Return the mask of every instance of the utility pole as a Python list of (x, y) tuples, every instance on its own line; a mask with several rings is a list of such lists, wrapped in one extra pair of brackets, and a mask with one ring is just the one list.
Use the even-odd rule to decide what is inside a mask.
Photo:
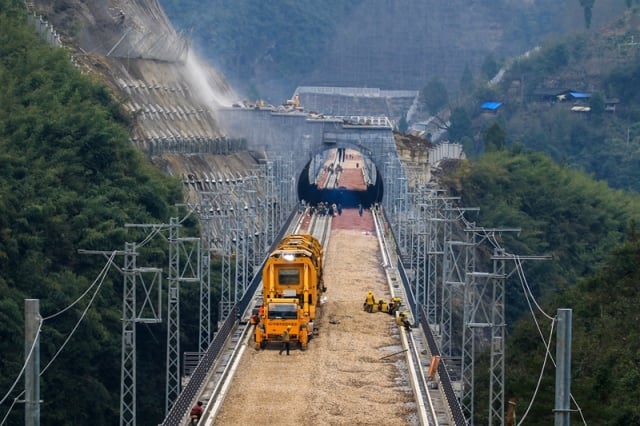
[(572, 309), (557, 309), (557, 316), (558, 320), (556, 348), (556, 374), (555, 405), (554, 412), (555, 426), (570, 426), (571, 367), (571, 351), (572, 329)]
[(39, 312), (39, 299), (25, 299), (25, 358), (26, 362), (25, 375), (25, 426), (40, 426), (40, 384), (39, 380), (40, 368), (39, 339), (39, 326), (41, 319)]

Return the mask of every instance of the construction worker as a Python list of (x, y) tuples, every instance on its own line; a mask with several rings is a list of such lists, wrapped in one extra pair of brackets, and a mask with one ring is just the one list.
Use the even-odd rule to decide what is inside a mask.
[(407, 318), (407, 314), (406, 312), (402, 312), (396, 317), (396, 321), (399, 327), (400, 326), (404, 326), (406, 331), (411, 331), (411, 325)]
[(250, 318), (250, 324), (252, 325), (256, 325), (260, 322), (259, 309), (253, 309), (252, 314)]
[(365, 305), (365, 310), (370, 313), (374, 312), (373, 311), (373, 306), (375, 303), (375, 298), (371, 290), (369, 290), (366, 296)]
[(286, 351), (286, 355), (289, 355), (290, 347), (290, 334), (291, 326), (287, 326), (286, 330), (283, 332), (282, 337), (282, 341), (283, 343), (281, 349), (279, 353), (281, 355), (283, 351), (287, 350)]
[(401, 301), (400, 297), (393, 297), (391, 301), (388, 306), (388, 313), (391, 315), (395, 315), (395, 314), (399, 309), (401, 305)]
[(201, 401), (197, 401), (197, 402), (192, 408), (190, 412), (190, 425), (196, 425), (199, 421), (202, 416), (203, 412), (203, 402)]
[(392, 301), (389, 302), (388, 307), (388, 311), (387, 311), (390, 315), (394, 315), (396, 311), (395, 303), (394, 302), (392, 298)]

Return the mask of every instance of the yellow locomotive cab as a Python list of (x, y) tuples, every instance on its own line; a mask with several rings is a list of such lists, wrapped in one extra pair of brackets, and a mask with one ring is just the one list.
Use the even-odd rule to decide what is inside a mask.
[(285, 330), (290, 327), (289, 335), (290, 341), (299, 343), (301, 349), (306, 349), (308, 341), (313, 336), (313, 322), (316, 316), (316, 308), (319, 304), (320, 296), (325, 289), (322, 277), (322, 246), (313, 236), (306, 234), (292, 234), (283, 238), (269, 257), (263, 269), (263, 305), (264, 309), (261, 320), (255, 331), (255, 338), (256, 348), (263, 348), (270, 342), (279, 341)]

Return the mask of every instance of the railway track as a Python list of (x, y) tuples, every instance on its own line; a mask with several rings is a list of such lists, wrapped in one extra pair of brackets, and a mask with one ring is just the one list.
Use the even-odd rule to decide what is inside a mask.
[[(431, 385), (424, 373), (425, 365), (424, 346), (421, 338), (419, 342), (416, 333), (407, 332), (402, 327), (399, 332), (406, 355), (407, 363), (409, 370), (409, 379), (415, 396), (420, 423), (424, 425), (444, 426), (449, 424), (448, 418), (436, 412), (436, 406), (442, 404), (441, 398), (435, 401), (429, 389)], [(384, 232), (385, 226), (383, 217), (373, 210), (373, 216), (379, 243), (388, 286), (392, 297), (400, 296), (401, 300), (407, 300), (402, 287), (399, 283), (399, 276), (393, 273), (393, 262), (390, 248)]]
[[(247, 321), (251, 306), (243, 315), (238, 327), (229, 337), (227, 346), (197, 399), (205, 402), (205, 413), (200, 425), (233, 424), (218, 417), (226, 403), (233, 405), (238, 398), (237, 394), (229, 400), (230, 393), (235, 386), (234, 380), (242, 364), (243, 357), (256, 356), (253, 347), (253, 326)], [(407, 380), (415, 401), (415, 412), (412, 416), (416, 425), (448, 425), (448, 421), (443, 421), (443, 416), (438, 414), (429, 387), (429, 383), (425, 375), (425, 359), (418, 331), (408, 332), (401, 328), (397, 328), (402, 350), (389, 354), (403, 353)], [(289, 228), (290, 233), (308, 232), (316, 236), (326, 249), (331, 233), (332, 217), (315, 215), (311, 218), (301, 213)], [(382, 265), (385, 270), (387, 283), (391, 295), (403, 297), (403, 293), (393, 273), (389, 273), (391, 262), (388, 245), (384, 237), (382, 219), (372, 212), (376, 226), (376, 235), (383, 261)], [(270, 375), (269, 371), (279, 371), (278, 363), (283, 359), (265, 359), (269, 354), (258, 354), (267, 365), (260, 377), (254, 379), (261, 381), (278, 381), (278, 374)], [(314, 356), (313, 338), (309, 350), (305, 352), (305, 356)], [(262, 296), (260, 288), (253, 297), (254, 301), (260, 301)], [(227, 411), (232, 410), (242, 410), (242, 407), (234, 408), (225, 407)], [(246, 388), (244, 392), (252, 392)], [(328, 333), (322, 330), (323, 335)]]

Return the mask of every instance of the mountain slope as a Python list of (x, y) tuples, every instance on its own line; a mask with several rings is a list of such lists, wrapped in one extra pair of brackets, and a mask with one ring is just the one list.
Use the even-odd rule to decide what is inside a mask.
[[(490, 96), (505, 103), (498, 114), (478, 121), (477, 134), (495, 121), (504, 128), (509, 143), (521, 143), (534, 150), (546, 152), (558, 162), (592, 173), (598, 180), (606, 180), (612, 187), (640, 191), (640, 174), (636, 166), (640, 158), (640, 111), (638, 107), (640, 100), (640, 49), (633, 42), (634, 35), (640, 30), (640, 10), (634, 7), (614, 23), (597, 33), (581, 34), (549, 43), (527, 58), (515, 61), (500, 84), (491, 89), (478, 92), (486, 100)], [(542, 96), (541, 93), (555, 90), (559, 92), (567, 89), (587, 93), (589, 97), (585, 99), (567, 99), (563, 101)], [(482, 98), (476, 98), (474, 103), (468, 101), (467, 111), (477, 117), (481, 117), (477, 106)], [(571, 110), (579, 106), (591, 108), (589, 113)]]
[[(320, 3), (309, 0), (298, 1), (284, 0), (266, 3), (255, 0), (217, 0), (197, 1), (160, 0), (175, 27), (192, 34), (196, 48), (226, 75), (238, 92), (253, 99), (264, 98), (275, 105), (290, 97), (298, 85), (331, 85), (413, 90), (420, 89), (433, 77), (445, 82), (452, 93), (456, 92), (466, 64), (479, 78), (481, 65), (488, 55), (499, 61), (522, 53), (541, 43), (546, 38), (583, 29), (585, 25), (582, 8), (578, 0), (505, 0), (486, 2), (455, 0), (448, 2), (429, 0), (391, 1), (387, 0), (325, 1)], [(624, 0), (594, 3), (592, 28), (597, 29), (621, 14), (625, 7)]]

